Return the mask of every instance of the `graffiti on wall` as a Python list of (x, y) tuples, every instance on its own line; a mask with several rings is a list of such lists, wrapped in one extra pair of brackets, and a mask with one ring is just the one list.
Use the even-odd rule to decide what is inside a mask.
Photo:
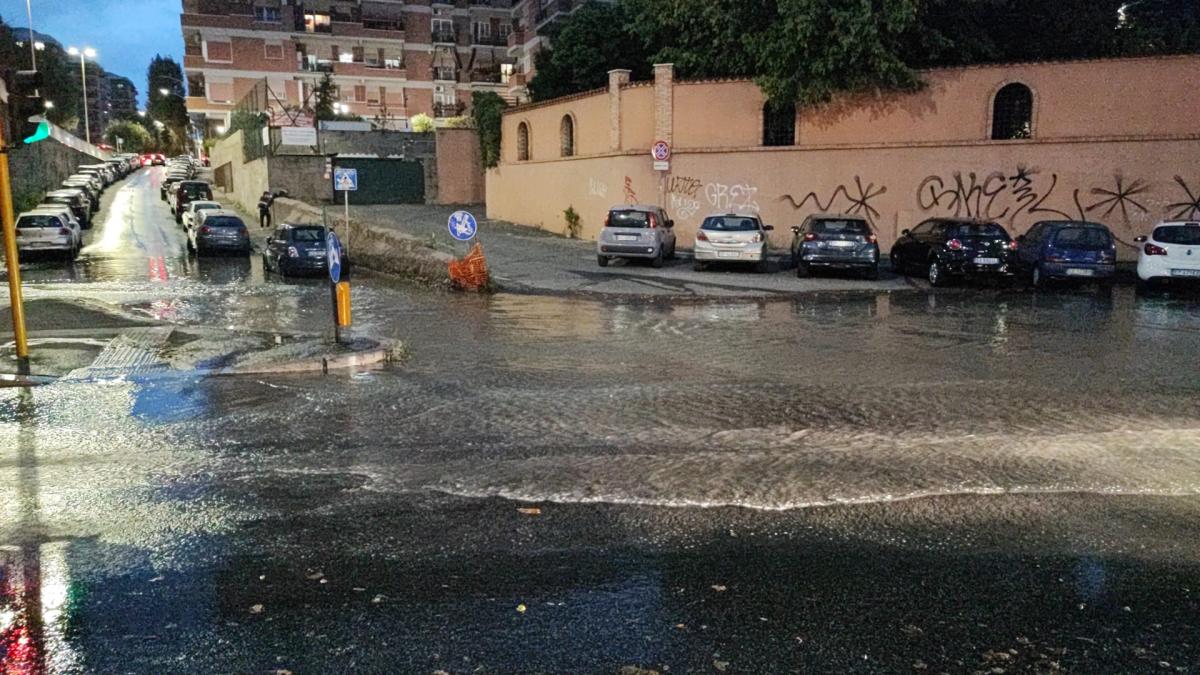
[(760, 209), (756, 199), (758, 188), (747, 184), (737, 184), (729, 185), (715, 182), (705, 185), (705, 196), (708, 202), (717, 212), (750, 212), (757, 213)]
[(1135, 210), (1145, 214), (1149, 212), (1142, 201), (1149, 190), (1149, 185), (1140, 178), (1127, 183), (1122, 175), (1116, 174), (1112, 187), (1093, 187), (1090, 192), (1094, 199), (1093, 203), (1085, 209), (1090, 213), (1098, 213), (1100, 217), (1109, 218), (1119, 209), (1124, 221), (1128, 222), (1130, 218), (1130, 211)]
[(631, 176), (625, 176), (624, 181), (624, 196), (626, 204), (637, 204), (639, 200), (636, 192), (633, 187), (633, 182)]
[[(998, 220), (1006, 219), (1011, 223), (1023, 214), (1044, 218), (1082, 219), (1084, 211), (1078, 188), (1072, 192), (1060, 190), (1058, 174), (1042, 174), (1037, 170), (1021, 165), (1011, 174), (995, 171), (983, 176), (974, 172), (954, 172), (949, 176), (931, 175), (922, 180), (917, 191), (918, 206), (924, 211), (938, 211), (952, 216)], [(1053, 207), (1065, 195), (1073, 200), (1075, 208), (1074, 215)]]
[(791, 194), (784, 194), (779, 201), (787, 201), (794, 210), (800, 210), (811, 204), (817, 211), (824, 212), (839, 211), (851, 215), (862, 215), (872, 222), (876, 221), (880, 216), (880, 212), (872, 203), (887, 192), (887, 186), (877, 186), (873, 183), (863, 184), (861, 177), (855, 175), (853, 189), (842, 183), (834, 188), (824, 200), (815, 192), (809, 192), (798, 200)]
[(701, 181), (695, 178), (684, 176), (672, 176), (667, 185), (671, 212), (679, 219), (688, 219), (694, 216), (699, 212), (701, 205), (698, 198), (700, 189), (702, 185)]
[(604, 182), (594, 178), (588, 178), (588, 192), (590, 196), (602, 198), (607, 197), (608, 189), (608, 185)]
[(1169, 204), (1167, 210), (1169, 216), (1176, 220), (1200, 218), (1200, 189), (1194, 190), (1189, 185), (1181, 176), (1177, 175), (1173, 179), (1182, 193), (1179, 197), (1185, 200)]

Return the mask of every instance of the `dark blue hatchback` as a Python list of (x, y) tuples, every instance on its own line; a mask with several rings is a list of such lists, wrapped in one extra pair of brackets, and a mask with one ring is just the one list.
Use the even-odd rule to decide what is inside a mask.
[[(326, 250), (326, 228), (319, 224), (292, 224), (284, 223), (278, 227), (268, 240), (266, 250), (263, 254), (264, 268), (269, 271), (274, 271), (285, 276), (315, 276), (327, 273), (328, 265)], [(344, 269), (348, 264), (342, 247), (340, 251)]]
[(1115, 276), (1116, 252), (1116, 241), (1107, 227), (1098, 223), (1079, 221), (1043, 221), (1034, 224), (1026, 234), (1019, 237), (1018, 266), (1035, 287), (1041, 287), (1054, 280), (1094, 281), (1104, 284), (1111, 283)]

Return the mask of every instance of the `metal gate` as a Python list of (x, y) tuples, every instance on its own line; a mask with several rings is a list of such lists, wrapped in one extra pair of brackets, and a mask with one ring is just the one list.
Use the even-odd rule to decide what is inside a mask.
[[(340, 167), (357, 169), (358, 177), (358, 190), (350, 193), (350, 203), (360, 205), (383, 204), (424, 204), (425, 191), (424, 170), (422, 162), (414, 160), (351, 158), (340, 158), (335, 161), (335, 167)], [(343, 195), (335, 190), (335, 201), (341, 202)]]

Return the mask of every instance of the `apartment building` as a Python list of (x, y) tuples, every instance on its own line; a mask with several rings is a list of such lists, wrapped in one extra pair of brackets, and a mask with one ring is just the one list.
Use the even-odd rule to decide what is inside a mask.
[(209, 133), (226, 124), (236, 104), (265, 80), (271, 109), (312, 106), (317, 83), (329, 73), (341, 110), (395, 128), (419, 112), (441, 119), (465, 113), (473, 91), (486, 90), (506, 96), (515, 61), (507, 52), (513, 21), (513, 0), (183, 0), (181, 23), (184, 41), (189, 113), (204, 120)]
[(537, 53), (548, 46), (556, 23), (567, 17), (589, 2), (611, 2), (615, 0), (517, 0), (513, 4), (513, 29), (508, 40), (508, 55), (513, 63), (513, 74), (510, 78), (507, 97), (512, 101), (519, 103), (528, 102), (528, 92), (525, 86), (535, 73), (535, 58)]

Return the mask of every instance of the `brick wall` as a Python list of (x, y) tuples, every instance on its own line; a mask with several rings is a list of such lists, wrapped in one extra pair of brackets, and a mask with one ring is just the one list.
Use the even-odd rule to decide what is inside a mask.
[(475, 204), (482, 203), (484, 196), (484, 185), (479, 142), (477, 132), (472, 129), (439, 129), (436, 134), (437, 152), (436, 164), (437, 174), (437, 204)]

